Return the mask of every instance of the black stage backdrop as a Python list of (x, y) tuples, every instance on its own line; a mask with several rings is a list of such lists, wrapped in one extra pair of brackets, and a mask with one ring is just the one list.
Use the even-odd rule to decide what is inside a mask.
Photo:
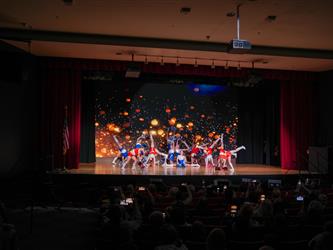
[(279, 84), (276, 82), (265, 82), (262, 86), (255, 88), (239, 88), (239, 112), (239, 120), (238, 143), (247, 146), (246, 151), (239, 154), (238, 163), (250, 163), (274, 165), (280, 165), (279, 142)]
[[(279, 165), (280, 161), (279, 148), (279, 86), (278, 82), (272, 81), (268, 81), (257, 87), (235, 87), (238, 97), (238, 106), (239, 124), (237, 140), (239, 145), (245, 145), (248, 149), (240, 153), (238, 157), (238, 163), (247, 163), (262, 164)], [(82, 84), (81, 123), (81, 148), (80, 161), (88, 163), (96, 161), (95, 150), (95, 107), (96, 91), (95, 87), (99, 81), (97, 80), (83, 80)], [(224, 78), (222, 82), (228, 82)], [(111, 80), (108, 84), (113, 84)]]
[(86, 81), (82, 80), (81, 93), (81, 130), (80, 153), (80, 162), (85, 163), (90, 163), (96, 161), (95, 152), (95, 95), (95, 81)]

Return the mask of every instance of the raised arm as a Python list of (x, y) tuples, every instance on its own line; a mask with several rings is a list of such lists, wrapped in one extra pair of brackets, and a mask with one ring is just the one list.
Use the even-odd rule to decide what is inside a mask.
[(243, 146), (241, 146), (239, 147), (234, 150), (230, 150), (231, 153), (233, 154), (238, 152), (239, 151), (245, 149), (243, 150), (247, 149)]
[(224, 144), (223, 133), (221, 135), (221, 139), (220, 137), (221, 141), (221, 147), (224, 148)]
[(215, 144), (220, 140), (220, 137), (216, 139), (210, 147), (210, 148), (214, 148)]
[(114, 140), (119, 148), (123, 147), (122, 146), (121, 143), (120, 143), (115, 135), (113, 135)]
[(206, 143), (201, 145), (195, 146), (198, 148), (204, 150), (204, 147), (208, 144)]
[(144, 137), (143, 133), (139, 138), (138, 136), (136, 143), (141, 143), (141, 142), (144, 138)]
[(153, 149), (154, 147), (154, 143), (153, 136), (154, 135), (150, 134), (151, 146)]
[(182, 141), (183, 143), (186, 147), (186, 149), (180, 149), (184, 151), (189, 151), (190, 149), (190, 148), (186, 142), (187, 141)]

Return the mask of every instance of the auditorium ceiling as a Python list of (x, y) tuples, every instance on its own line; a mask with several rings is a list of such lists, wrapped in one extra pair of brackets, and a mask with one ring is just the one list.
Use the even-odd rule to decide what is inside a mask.
[[(333, 1), (325, 0), (296, 0), (290, 1), (268, 0), (187, 0), (143, 0), (139, 1), (129, 0), (114, 1), (102, 0), (73, 0), (71, 4), (65, 4), (63, 0), (46, 1), (40, 0), (22, 1), (16, 0), (6, 1), (0, 0), (0, 39), (39, 56), (50, 56), (123, 60), (131, 60), (131, 54), (135, 55), (134, 60), (141, 61), (160, 62), (162, 56), (165, 63), (176, 63), (177, 57), (180, 64), (195, 64), (195, 57), (198, 64), (211, 65), (213, 60), (215, 66), (224, 66), (227, 60), (230, 66), (252, 67), (252, 61), (259, 68), (317, 71), (333, 70), (333, 33), (330, 26), (333, 22)], [(225, 45), (236, 36), (236, 4), (242, 4), (240, 8), (240, 38), (250, 41), (257, 49), (253, 53), (241, 54), (231, 54), (224, 50), (217, 48), (219, 44)], [(9, 29), (16, 31), (44, 31), (42, 35), (33, 34), (27, 39), (21, 39), (17, 36), (1, 36)], [(113, 42), (115, 39), (94, 39), (94, 35), (99, 36), (123, 37), (123, 42)], [(81, 35), (80, 39), (72, 39), (72, 34)], [(137, 44), (138, 38), (146, 39)], [(61, 32), (61, 38), (57, 38), (57, 32)]]

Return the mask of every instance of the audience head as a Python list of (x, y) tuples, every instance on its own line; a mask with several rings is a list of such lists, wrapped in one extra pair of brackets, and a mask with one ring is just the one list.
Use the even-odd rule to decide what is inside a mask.
[(309, 216), (321, 216), (324, 209), (322, 204), (318, 201), (316, 200), (312, 200), (309, 204), (307, 210), (308, 217)]
[(201, 221), (194, 221), (192, 225), (192, 232), (191, 237), (192, 235), (193, 240), (200, 241), (205, 240), (206, 235), (206, 231), (204, 225)]
[(260, 208), (261, 216), (266, 217), (272, 217), (273, 215), (273, 205), (271, 201), (270, 200), (266, 200), (261, 203)]
[(174, 244), (179, 240), (177, 231), (176, 228), (172, 225), (170, 224), (166, 224), (161, 227), (161, 234), (160, 234), (162, 238), (161, 237), (161, 242), (163, 245)]
[(221, 250), (226, 249), (226, 237), (225, 233), (222, 229), (214, 228), (209, 234), (206, 242), (207, 250)]
[(107, 214), (108, 218), (110, 219), (110, 223), (115, 224), (120, 224), (122, 218), (122, 214), (121, 207), (118, 205), (111, 205)]
[(239, 217), (241, 217), (245, 219), (250, 219), (252, 217), (253, 213), (253, 207), (248, 203), (244, 203), (244, 204), (241, 208), (239, 213)]
[(326, 232), (328, 232), (333, 233), (333, 221), (329, 221), (327, 222), (326, 222), (324, 227)]
[(151, 225), (155, 227), (159, 227), (163, 225), (164, 223), (164, 217), (162, 212), (158, 211), (155, 211), (151, 213), (149, 217), (149, 221)]
[(272, 197), (274, 201), (277, 200), (281, 199), (281, 193), (280, 189), (276, 188), (274, 188), (272, 192)]

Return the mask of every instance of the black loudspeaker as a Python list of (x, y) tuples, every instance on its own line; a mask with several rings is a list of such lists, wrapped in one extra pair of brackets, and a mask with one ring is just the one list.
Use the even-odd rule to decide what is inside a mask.
[(328, 174), (328, 173), (332, 174), (332, 167), (330, 166), (332, 163), (332, 148), (328, 147), (309, 147), (309, 170), (310, 172), (314, 172), (322, 174)]

